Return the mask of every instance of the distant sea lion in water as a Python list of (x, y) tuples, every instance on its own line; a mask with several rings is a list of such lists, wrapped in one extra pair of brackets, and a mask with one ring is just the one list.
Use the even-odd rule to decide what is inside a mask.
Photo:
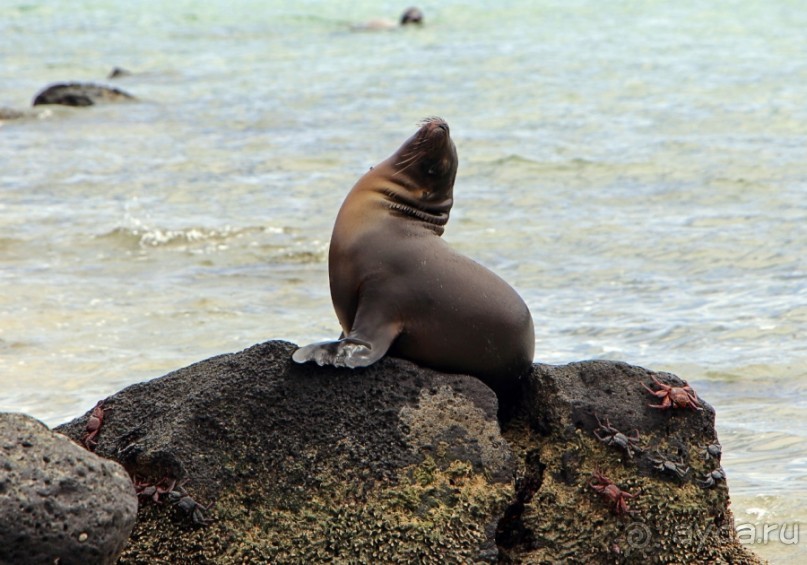
[(532, 364), (535, 331), (529, 309), (515, 290), (488, 269), (451, 249), (441, 237), (450, 214), (458, 159), (447, 123), (438, 117), (426, 120), (417, 132), (392, 155), (362, 176), (346, 197), (335, 222), (329, 252), (329, 273), (332, 301), (343, 332), (341, 339), (302, 346), (293, 355), (294, 361), (353, 368), (371, 365), (387, 353), (439, 370), (476, 375), (497, 391), (506, 388)]
[(415, 7), (410, 7), (403, 13), (400, 21), (400, 25), (415, 24), (423, 24), (423, 14), (421, 10)]
[(369, 21), (363, 24), (353, 26), (352, 29), (356, 31), (370, 31), (389, 30), (394, 29), (400, 26), (405, 26), (411, 24), (423, 25), (423, 14), (421, 10), (415, 7), (409, 7), (402, 15), (398, 23), (385, 19), (377, 19)]

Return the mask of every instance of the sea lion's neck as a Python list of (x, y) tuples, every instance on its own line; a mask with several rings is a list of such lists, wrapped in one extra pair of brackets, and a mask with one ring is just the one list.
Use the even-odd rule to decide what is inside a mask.
[(413, 199), (409, 193), (387, 187), (381, 189), (381, 193), (384, 197), (384, 204), (393, 214), (421, 222), (428, 229), (432, 231), (438, 236), (442, 235), (449, 218), (450, 209), (453, 202), (450, 198), (442, 201), (438, 204), (432, 203), (426, 203), (420, 200)]
[(403, 174), (385, 163), (381, 163), (368, 173), (377, 180), (367, 183), (361, 183), (368, 189), (379, 197), (381, 205), (389, 210), (391, 214), (414, 221), (439, 236), (443, 234), (453, 202), (450, 189), (444, 192), (438, 193), (431, 192), (421, 186), (407, 174)]

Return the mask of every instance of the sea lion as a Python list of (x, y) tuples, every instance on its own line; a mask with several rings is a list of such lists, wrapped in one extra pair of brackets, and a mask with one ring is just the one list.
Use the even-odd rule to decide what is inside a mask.
[(422, 25), (424, 20), (422, 11), (416, 7), (410, 7), (405, 10), (397, 23), (388, 19), (375, 19), (361, 24), (350, 26), (355, 31), (374, 31), (391, 30), (412, 24)]
[(439, 370), (478, 376), (495, 390), (518, 378), (533, 363), (534, 329), (529, 309), (516, 291), (490, 270), (451, 249), (441, 237), (453, 203), (453, 188), (459, 159), (446, 122), (439, 118), (430, 118), (392, 155), (362, 176), (346, 197), (336, 219), (329, 250), (329, 276), (332, 301), (343, 332), (341, 339), (307, 345), (294, 352), (293, 361), (354, 368), (371, 365), (387, 353)]
[(405, 26), (403, 25), (414, 24), (422, 25), (423, 21), (423, 14), (421, 10), (416, 7), (409, 7), (402, 15), (400, 21), (400, 25)]

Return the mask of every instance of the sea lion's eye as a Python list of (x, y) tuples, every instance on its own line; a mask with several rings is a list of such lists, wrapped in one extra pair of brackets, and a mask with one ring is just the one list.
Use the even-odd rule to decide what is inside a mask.
[(439, 161), (434, 162), (429, 165), (427, 170), (427, 174), (431, 176), (439, 176), (444, 174), (445, 170), (445, 165), (443, 161)]

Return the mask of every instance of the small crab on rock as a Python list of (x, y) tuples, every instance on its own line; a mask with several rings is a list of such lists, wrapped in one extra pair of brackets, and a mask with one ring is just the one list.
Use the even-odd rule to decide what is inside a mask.
[(156, 504), (162, 504), (161, 496), (166, 495), (172, 491), (176, 484), (176, 480), (166, 477), (154, 483), (143, 480), (133, 479), (135, 490), (138, 497), (151, 498)]
[(206, 516), (206, 511), (213, 507), (214, 501), (206, 506), (199, 503), (192, 498), (183, 486), (187, 479), (178, 483), (176, 479), (167, 476), (154, 483), (133, 477), (133, 481), (136, 494), (146, 500), (151, 500), (157, 504), (167, 503), (173, 505), (190, 517), (195, 525), (207, 525), (214, 520)]
[(682, 462), (671, 460), (660, 454), (656, 454), (656, 456), (647, 456), (647, 460), (652, 463), (654, 469), (662, 473), (674, 476), (680, 479), (684, 479), (689, 471), (689, 467), (685, 466)]
[(206, 513), (214, 504), (215, 500), (206, 506), (199, 503), (192, 498), (182, 486), (177, 486), (177, 488), (168, 493), (167, 498), (169, 503), (174, 505), (190, 517), (195, 525), (206, 526), (214, 520), (208, 517)]
[(694, 390), (685, 382), (680, 387), (668, 385), (660, 382), (653, 375), (651, 377), (655, 384), (662, 388), (659, 390), (654, 390), (642, 382), (642, 386), (648, 391), (661, 400), (661, 404), (656, 405), (652, 404), (647, 405), (653, 408), (663, 409), (678, 408), (691, 408), (695, 410), (703, 410), (699, 403), (697, 396)]
[(722, 467), (718, 467), (718, 468), (706, 474), (704, 480), (698, 482), (702, 488), (711, 488), (715, 486), (718, 481), (725, 480), (726, 478), (725, 472)]
[(717, 442), (709, 445), (705, 448), (704, 459), (708, 460), (711, 459), (717, 459), (719, 462), (722, 452), (722, 448), (721, 444)]
[(615, 446), (625, 451), (628, 457), (632, 459), (634, 450), (640, 452), (642, 451), (639, 442), (639, 435), (638, 430), (634, 430), (633, 434), (629, 436), (621, 432), (612, 426), (606, 416), (604, 425), (595, 414), (599, 428), (592, 431), (598, 440), (609, 446)]
[(639, 510), (630, 510), (627, 504), (627, 500), (631, 499), (641, 494), (641, 490), (632, 495), (626, 491), (622, 490), (610, 479), (599, 471), (595, 471), (592, 476), (589, 482), (589, 486), (597, 492), (601, 494), (609, 500), (613, 506), (614, 513), (618, 515), (629, 514), (635, 514)]
[(88, 450), (94, 451), (97, 444), (96, 437), (99, 433), (104, 421), (105, 413), (113, 409), (104, 407), (105, 401), (101, 400), (96, 405), (91, 412), (86, 424), (86, 433), (82, 440), (83, 443)]

